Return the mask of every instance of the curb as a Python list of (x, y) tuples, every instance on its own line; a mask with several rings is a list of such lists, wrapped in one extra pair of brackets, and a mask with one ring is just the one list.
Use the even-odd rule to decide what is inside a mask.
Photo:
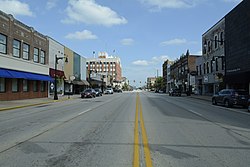
[(59, 100), (56, 100), (50, 101), (39, 103), (28, 104), (26, 105), (17, 106), (2, 108), (0, 108), (0, 111), (5, 111), (9, 110), (22, 108), (34, 106), (42, 105), (52, 103), (64, 101), (69, 100), (73, 100), (71, 99), (63, 99)]
[(199, 98), (200, 97), (190, 96), (188, 97), (192, 98), (197, 99), (205, 101), (211, 102), (211, 99)]

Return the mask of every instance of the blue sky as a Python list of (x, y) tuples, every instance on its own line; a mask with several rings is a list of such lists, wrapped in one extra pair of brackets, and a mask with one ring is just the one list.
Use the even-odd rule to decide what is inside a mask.
[(93, 57), (93, 52), (106, 51), (110, 55), (115, 55), (120, 57), (122, 62), (123, 75), (131, 81), (135, 80), (135, 83), (129, 82), (134, 85), (140, 86), (140, 82), (145, 83), (147, 77), (156, 76), (158, 71), (159, 76), (163, 74), (161, 72), (163, 61), (167, 59), (175, 60), (189, 49), (191, 54), (201, 54), (201, 35), (205, 32), (218, 21), (236, 6), (242, 0), (0, 0), (0, 10), (12, 14), (16, 18), (29, 26), (34, 27), (38, 32), (51, 37), (84, 57)]

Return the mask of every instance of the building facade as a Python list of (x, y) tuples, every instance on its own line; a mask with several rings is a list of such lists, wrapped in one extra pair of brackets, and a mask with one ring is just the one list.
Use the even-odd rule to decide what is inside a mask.
[(119, 57), (107, 56), (109, 55), (105, 52), (101, 52), (98, 54), (98, 58), (87, 58), (86, 67), (89, 75), (87, 75), (88, 79), (90, 76), (95, 76), (96, 74), (100, 74), (100, 75), (105, 77), (103, 78), (107, 86), (111, 86), (116, 85), (122, 81), (122, 70), (121, 61)]
[(217, 92), (225, 87), (225, 79), (224, 81), (225, 75), (225, 45), (225, 40), (224, 36), (225, 32), (225, 19), (223, 18), (213, 26), (206, 32), (202, 35), (202, 53), (203, 53), (202, 57), (202, 61), (196, 66), (197, 72), (198, 77), (201, 76), (201, 80), (198, 80), (199, 85), (199, 89), (202, 84), (202, 94), (207, 95), (211, 95)]
[(250, 32), (250, 13), (249, 15), (250, 7), (250, 0), (244, 0), (225, 16), (225, 41), (226, 49), (225, 47), (226, 60), (225, 58), (226, 66), (226, 83), (228, 88), (245, 89), (250, 93)]
[(15, 19), (12, 15), (8, 15), (0, 11), (0, 100), (15, 100), (22, 99), (35, 98), (48, 97), (48, 82), (53, 80), (49, 75), (48, 56), (49, 50), (49, 43), (47, 37), (36, 31), (33, 28), (26, 25)]
[(170, 66), (175, 62), (167, 60), (163, 63), (162, 67), (163, 71), (163, 78), (165, 90), (163, 91), (168, 92), (169, 92), (169, 91), (171, 88), (171, 81), (170, 70)]
[[(65, 59), (64, 58), (57, 61), (57, 64), (56, 61), (56, 56), (61, 58), (66, 56), (64, 52), (64, 45), (61, 44), (55, 40), (49, 37), (48, 36), (49, 46), (49, 72), (51, 77), (54, 78), (56, 74), (57, 82), (57, 90), (58, 94), (63, 95), (64, 93), (64, 81), (65, 77), (64, 70), (64, 63)], [(52, 81), (50, 84), (49, 94), (52, 95), (54, 94), (54, 84)]]
[(196, 83), (195, 84), (196, 68), (196, 59), (200, 57), (199, 55), (189, 55), (189, 51), (187, 51), (187, 52), (184, 56), (184, 54), (178, 59), (170, 66), (170, 78), (171, 82), (169, 83), (171, 88), (177, 88), (181, 90), (182, 92), (186, 92), (190, 93), (194, 91)]

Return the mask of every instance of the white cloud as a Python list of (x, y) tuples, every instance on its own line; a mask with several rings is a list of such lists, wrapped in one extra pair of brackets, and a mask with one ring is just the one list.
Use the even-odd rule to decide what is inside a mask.
[(68, 17), (61, 22), (65, 23), (77, 23), (94, 24), (108, 26), (123, 24), (127, 24), (127, 20), (123, 17), (119, 16), (116, 12), (105, 6), (102, 6), (96, 3), (95, 0), (69, 0), (68, 5), (67, 9), (66, 7), (66, 12)]
[(165, 55), (161, 55), (163, 56), (157, 56), (159, 57), (155, 56), (153, 57), (151, 61), (152, 64), (155, 64), (162, 63), (168, 59), (169, 59), (169, 56)]
[(134, 40), (130, 38), (124, 38), (126, 39), (122, 39), (121, 42), (122, 45), (128, 45), (126, 46), (131, 45), (134, 43)]
[(6, 13), (9, 14), (11, 14), (15, 16), (18, 15), (33, 16), (33, 14), (30, 9), (28, 4), (21, 2), (17, 0), (0, 0), (0, 10), (1, 10)]
[(58, 0), (48, 0), (46, 4), (46, 7), (48, 10), (53, 8), (56, 7)]
[(137, 60), (131, 63), (135, 65), (145, 66), (152, 65), (156, 65), (160, 63), (161, 64), (168, 59), (169, 59), (169, 56), (165, 55), (161, 55), (163, 56), (155, 56), (150, 59), (152, 60)]
[(92, 32), (88, 30), (84, 30), (80, 32), (78, 31), (74, 33), (71, 33), (65, 36), (65, 38), (70, 39), (85, 40), (90, 40), (97, 39), (97, 36), (93, 34), (92, 33)]
[(142, 66), (148, 66), (150, 64), (145, 60), (138, 60), (133, 62), (132, 63), (132, 64)]
[(165, 8), (188, 8), (196, 6), (198, 2), (198, 0), (139, 0), (143, 3), (153, 7), (154, 8), (162, 9)]
[(177, 39), (174, 39), (162, 42), (161, 43), (162, 46), (172, 45), (176, 45), (185, 44), (187, 43), (187, 40), (185, 39), (181, 39), (175, 38)]

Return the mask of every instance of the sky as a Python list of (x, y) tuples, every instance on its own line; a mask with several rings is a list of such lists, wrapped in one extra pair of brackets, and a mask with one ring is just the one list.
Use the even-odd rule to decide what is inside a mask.
[(122, 71), (122, 75), (128, 79), (131, 85), (138, 86), (145, 84), (147, 77), (162, 76), (162, 65), (165, 60), (175, 60), (188, 51), (194, 55), (201, 55), (201, 38), (204, 33), (242, 1), (240, 0), (0, 0), (0, 10), (8, 14), (12, 14), (15, 18), (39, 32), (52, 38), (84, 57), (89, 58), (93, 57), (93, 50), (96, 53), (105, 51), (110, 55), (121, 57)]

